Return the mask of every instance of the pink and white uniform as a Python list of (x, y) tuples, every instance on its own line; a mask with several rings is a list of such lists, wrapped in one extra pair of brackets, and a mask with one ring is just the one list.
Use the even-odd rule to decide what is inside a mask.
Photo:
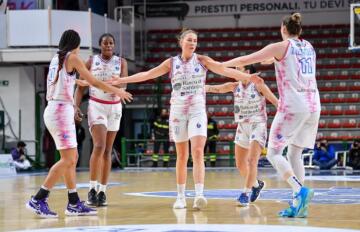
[[(122, 114), (122, 106), (120, 97), (119, 97), (114, 94), (105, 92), (102, 90), (92, 86), (90, 86), (89, 91), (90, 99), (88, 109), (88, 121), (90, 129), (94, 125), (102, 124), (106, 127), (108, 131), (118, 131), (120, 126), (120, 122)], [(117, 56), (112, 56), (111, 60), (103, 60), (100, 55), (96, 55), (92, 57), (91, 68), (91, 72), (98, 80), (105, 81), (111, 79), (113, 75), (116, 76), (120, 76), (121, 70), (121, 58)]]
[(203, 136), (207, 137), (207, 126), (206, 103), (206, 95), (205, 86), (207, 69), (202, 65), (198, 59), (197, 54), (194, 53), (192, 57), (186, 62), (182, 60), (180, 56), (171, 57), (171, 70), (169, 75), (171, 79), (172, 90), (170, 103), (171, 103), (169, 120), (170, 128), (170, 139), (176, 142), (181, 142), (186, 141), (195, 136)]
[(59, 63), (58, 55), (55, 55), (51, 61), (47, 78), (47, 94), (46, 96), (48, 104), (44, 112), (44, 121), (47, 128), (55, 141), (56, 147), (59, 150), (73, 148), (77, 147), (76, 134), (74, 118), (74, 106), (73, 108), (74, 101), (73, 96), (76, 76), (75, 72), (71, 73), (66, 72), (65, 64), (67, 58), (70, 53), (68, 53), (65, 58), (63, 68), (59, 72), (57, 81), (55, 81), (58, 69), (58, 61)]
[(321, 109), (319, 92), (317, 87), (316, 78), (316, 54), (312, 45), (307, 40), (293, 39), (288, 39), (289, 43), (287, 50), (284, 56), (281, 60), (275, 62), (275, 68), (279, 97), (279, 104), (277, 112), (271, 127), (269, 138), (269, 147), (277, 149), (283, 149), (286, 145), (292, 144), (300, 147), (313, 148), (315, 143)]
[(267, 136), (267, 121), (266, 104), (266, 100), (264, 96), (258, 91), (254, 83), (250, 82), (245, 86), (240, 81), (239, 84), (234, 91), (234, 113), (235, 121), (238, 125), (234, 142), (238, 145), (245, 148), (249, 148), (249, 146), (252, 141), (257, 141), (263, 148), (266, 142)]

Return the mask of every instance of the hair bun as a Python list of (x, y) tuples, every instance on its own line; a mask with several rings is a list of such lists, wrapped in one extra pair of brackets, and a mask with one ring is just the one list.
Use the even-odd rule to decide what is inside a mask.
[(291, 16), (291, 20), (297, 23), (301, 23), (301, 14), (299, 13), (293, 13)]

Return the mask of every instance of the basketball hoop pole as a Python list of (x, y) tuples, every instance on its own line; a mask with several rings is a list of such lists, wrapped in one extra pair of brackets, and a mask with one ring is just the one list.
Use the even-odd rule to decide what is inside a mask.
[[(350, 7), (350, 24), (349, 47), (348, 49), (351, 50), (360, 50), (360, 47), (358, 46), (354, 46), (355, 44), (355, 14), (357, 14), (357, 9), (355, 8), (358, 8), (359, 10), (360, 11), (360, 5), (359, 3), (355, 3), (357, 4), (351, 4)], [(360, 13), (359, 11), (359, 15)]]

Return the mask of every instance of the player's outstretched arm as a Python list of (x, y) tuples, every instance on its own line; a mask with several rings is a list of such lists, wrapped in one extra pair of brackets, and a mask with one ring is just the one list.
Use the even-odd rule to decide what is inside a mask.
[(79, 74), (83, 78), (91, 85), (97, 88), (99, 88), (107, 92), (110, 92), (115, 94), (125, 100), (129, 102), (132, 100), (132, 95), (122, 89), (117, 88), (95, 78), (89, 71), (86, 67), (84, 63), (80, 58), (79, 56), (75, 54), (71, 54), (69, 57), (69, 62), (71, 67), (70, 68), (76, 69)]
[(115, 77), (110, 81), (112, 85), (117, 85), (127, 83), (133, 83), (142, 82), (147, 80), (154, 79), (167, 73), (170, 71), (170, 59), (167, 59), (162, 63), (158, 66), (154, 68), (144, 72), (142, 72), (126, 77), (118, 78), (120, 77)]
[(252, 64), (264, 62), (275, 59), (281, 59), (285, 53), (288, 45), (290, 41), (283, 41), (276, 43), (270, 44), (258, 51), (251, 54), (235, 58), (228, 61), (221, 63), (226, 67), (235, 67), (239, 66), (241, 67)]
[(233, 92), (236, 87), (238, 84), (238, 82), (229, 82), (219, 85), (205, 85), (206, 92), (209, 93), (222, 93)]

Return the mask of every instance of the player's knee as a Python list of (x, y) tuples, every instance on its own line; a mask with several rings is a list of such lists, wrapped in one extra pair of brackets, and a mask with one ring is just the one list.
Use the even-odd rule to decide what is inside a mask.
[(95, 152), (92, 154), (96, 155), (100, 155), (104, 153), (106, 148), (106, 145), (103, 143), (95, 143), (93, 149)]
[(258, 157), (256, 156), (251, 156), (249, 159), (249, 166), (253, 168), (256, 168), (258, 163)]

